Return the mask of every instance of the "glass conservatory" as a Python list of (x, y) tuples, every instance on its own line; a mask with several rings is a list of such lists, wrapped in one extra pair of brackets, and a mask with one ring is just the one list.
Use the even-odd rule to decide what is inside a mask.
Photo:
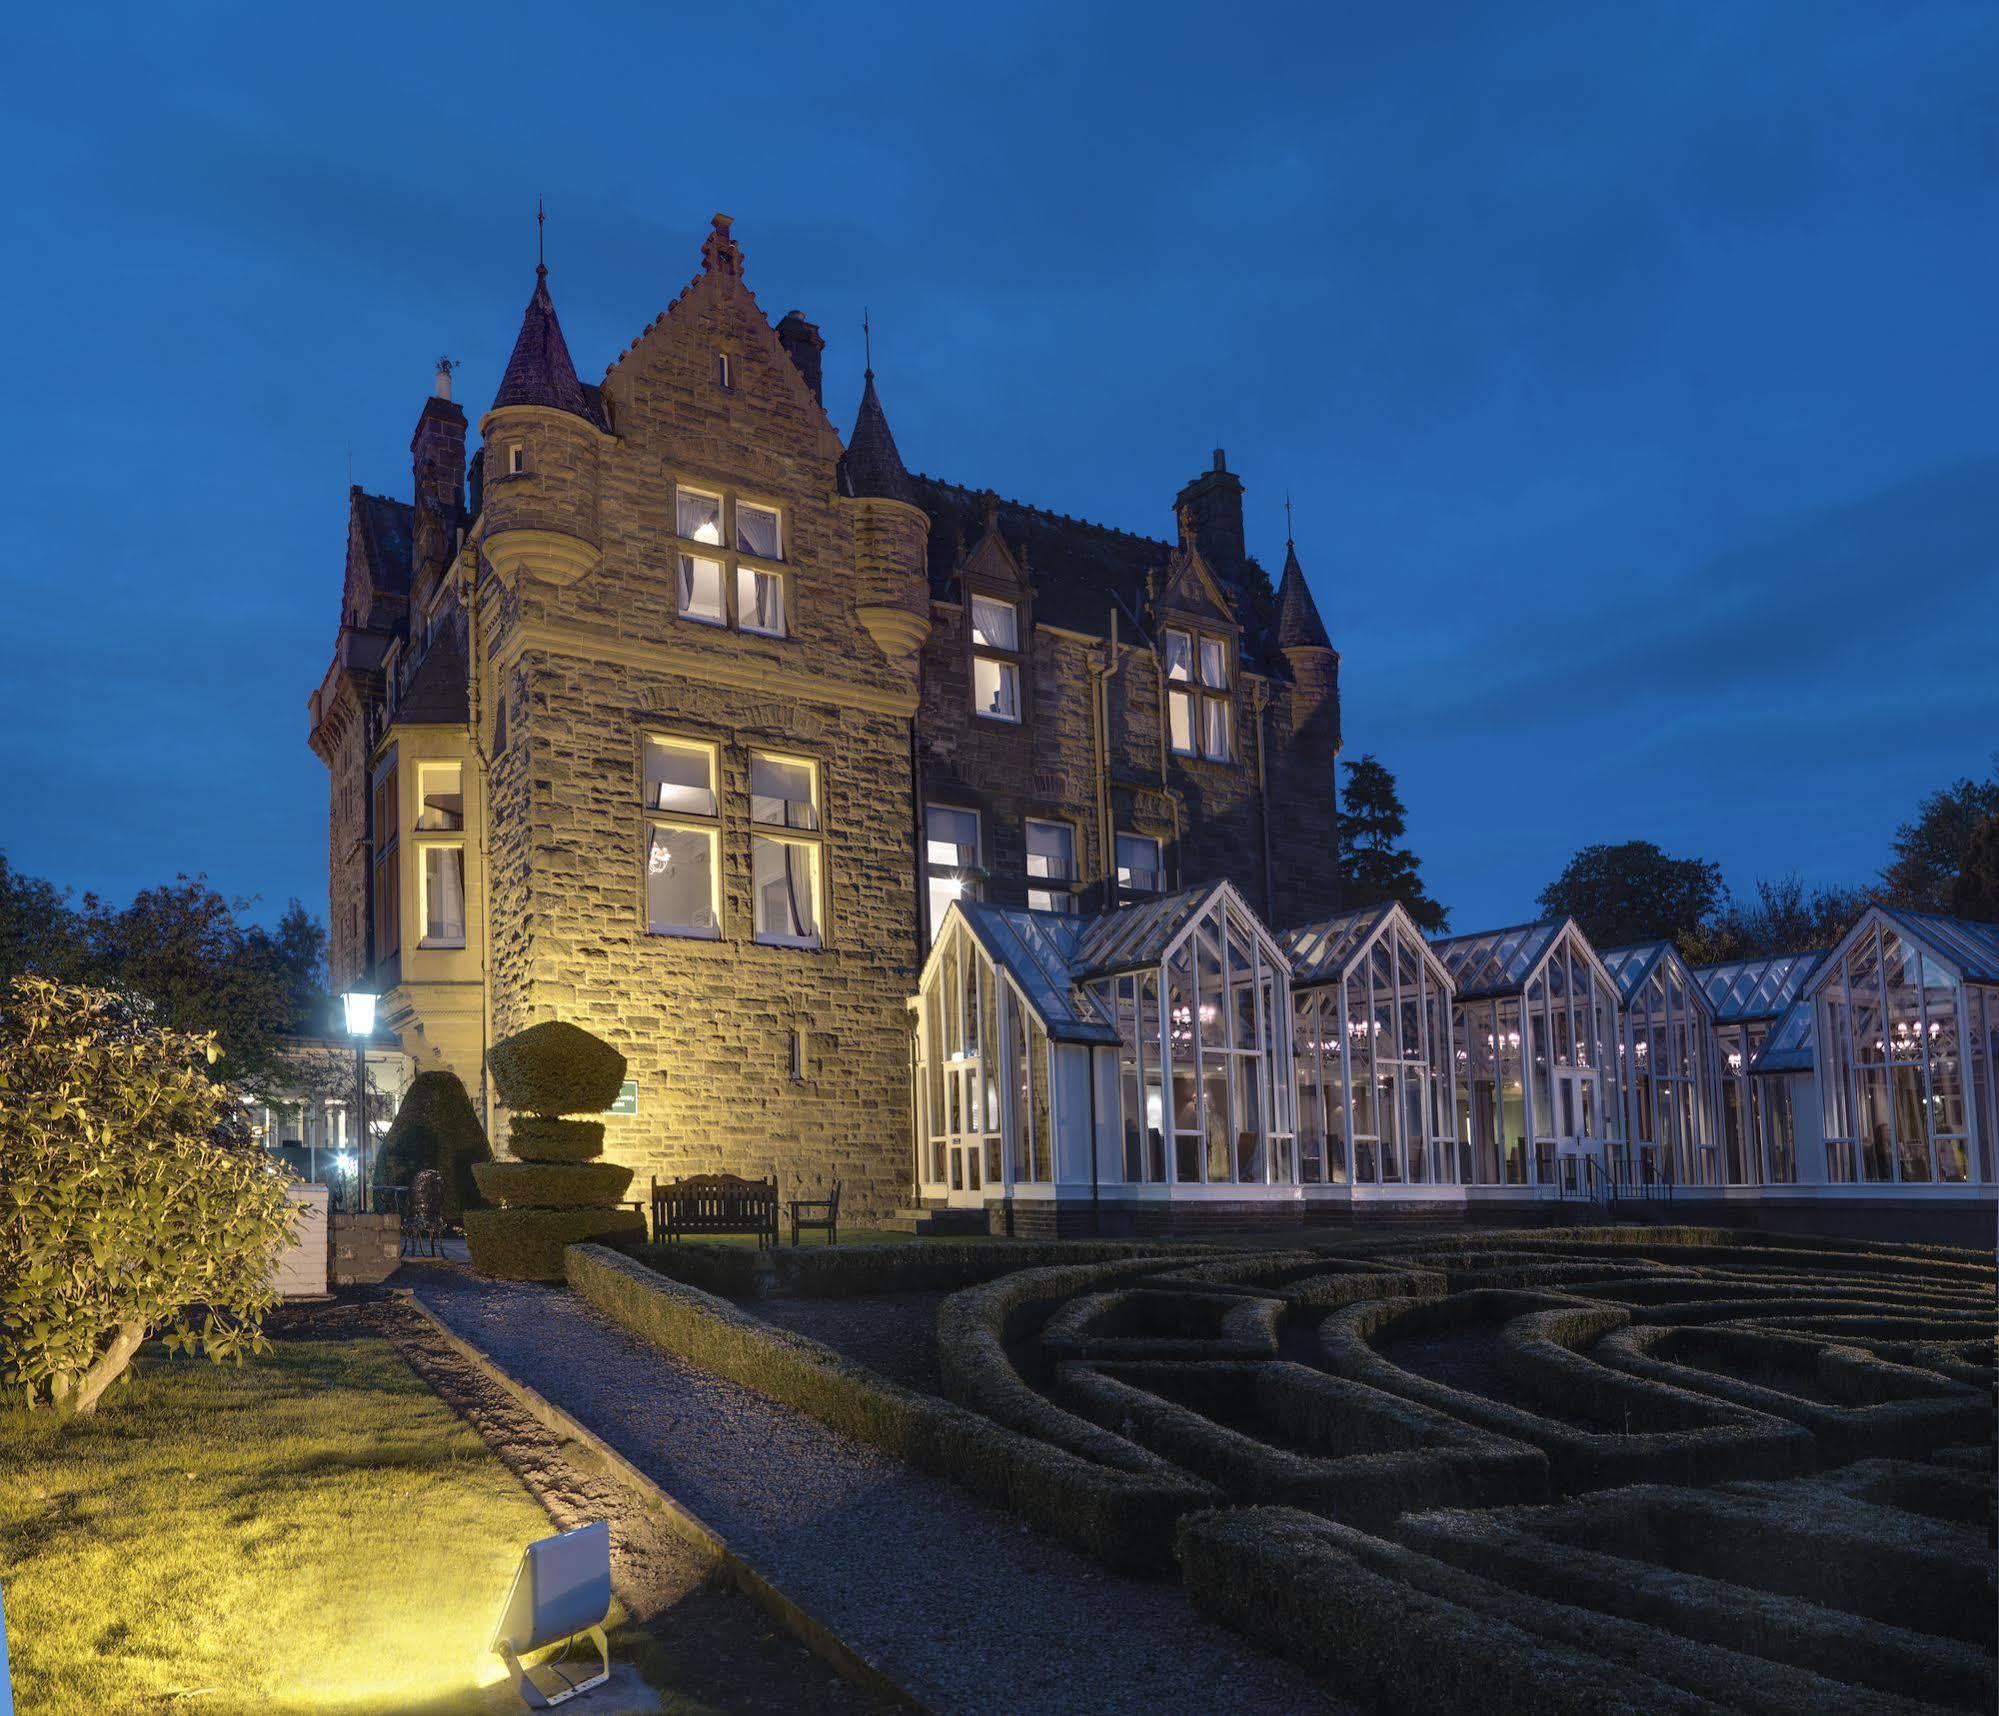
[(1940, 1186), (1991, 1183), (1999, 1104), (1999, 926), (1878, 907), (1869, 908), (1808, 981), (1816, 1034), (1816, 1070), (1825, 1141), (1829, 1182)]
[(1230, 885), (1222, 883), (1091, 917), (1004, 908), (962, 898), (951, 901), (919, 981), (915, 1061), (918, 1180), (925, 1198), (959, 1204), (1114, 1195), (1127, 1202), (1170, 1195), (1297, 1196), (1288, 966), (1278, 945)]
[[(1789, 1014), (1801, 996), (1821, 956), (1813, 952), (1742, 960), (1696, 969), (1693, 975), (1705, 996), (1714, 1021), (1721, 1141), (1720, 1166), (1723, 1183), (1734, 1186), (1795, 1184), (1799, 1178), (1799, 1120), (1804, 1119), (1810, 1140), (1817, 1137), (1809, 1113), (1800, 1114), (1800, 1085), (1809, 1095), (1809, 1055), (1800, 1069), (1775, 1064)], [(1772, 1052), (1772, 1064), (1762, 1064), (1766, 1048)], [(1796, 1035), (1802, 1026), (1793, 1022), (1788, 1029)], [(1799, 1017), (1808, 1024), (1809, 1009)]]
[(1618, 988), (1572, 919), (1439, 940), (1431, 946), (1453, 982), (1452, 1035), (1457, 1068), (1457, 1135), (1467, 1185), (1582, 1189), (1590, 1173), (1604, 1172), (1624, 1128), (1618, 1080)]
[(1287, 932), (1282, 943), (1292, 965), (1294, 1050), (1297, 1078), (1299, 1174), (1304, 1186), (1456, 1186), (1461, 1173), (1456, 1133), (1451, 978), (1404, 908), (1390, 903)]
[(1641, 1185), (1712, 1186), (1719, 1183), (1716, 1113), (1717, 1089), (1713, 1011), (1702, 988), (1669, 940), (1606, 952), (1602, 961), (1618, 982), (1624, 1028), (1620, 1044), (1626, 1105), (1626, 1138), (1619, 1176)]

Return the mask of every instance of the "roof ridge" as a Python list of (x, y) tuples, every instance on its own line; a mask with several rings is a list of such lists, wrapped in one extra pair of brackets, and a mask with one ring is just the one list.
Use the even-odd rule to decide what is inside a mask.
[(1075, 525), (1109, 534), (1127, 537), (1166, 548), (1170, 551), (1175, 546), (1161, 538), (1152, 537), (1120, 527), (1077, 516), (1059, 513), (1049, 508), (1001, 495), (987, 487), (974, 487), (920, 471), (914, 474), (917, 481), (932, 484), (972, 499), (993, 492), (999, 505), (1035, 515), (1058, 523)]

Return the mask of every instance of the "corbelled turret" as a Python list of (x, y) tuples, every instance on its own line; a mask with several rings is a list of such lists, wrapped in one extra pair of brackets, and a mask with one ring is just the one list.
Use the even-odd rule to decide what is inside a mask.
[(839, 465), (839, 491), (853, 511), (858, 616), (889, 659), (913, 658), (929, 633), (929, 594), (927, 560), (929, 517), (916, 503), (915, 488), (904, 465), (879, 400), (871, 366), (865, 372), (864, 387), (851, 439)]

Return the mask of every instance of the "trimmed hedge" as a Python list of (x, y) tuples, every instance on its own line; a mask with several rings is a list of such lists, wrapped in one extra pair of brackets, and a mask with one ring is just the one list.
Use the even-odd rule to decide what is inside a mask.
[[(663, 1275), (730, 1297), (746, 1297), (765, 1290), (828, 1298), (911, 1292), (953, 1292), (1026, 1269), (1143, 1258), (1156, 1265), (1174, 1249), (1171, 1243), (1060, 1240), (1056, 1241), (924, 1239), (908, 1243), (854, 1243), (761, 1251), (749, 1247), (689, 1241), (645, 1247), (639, 1256)], [(1209, 1248), (1199, 1248), (1194, 1255), (1213, 1255)]]
[(567, 1022), (549, 1020), (505, 1038), (489, 1047), (486, 1058), (498, 1094), (507, 1108), (525, 1115), (551, 1117), (575, 1113), (596, 1114), (615, 1103), (625, 1078), (626, 1058), (613, 1046), (588, 1031)]
[(605, 1136), (604, 1122), (517, 1114), (509, 1121), (508, 1142), (513, 1155), (522, 1161), (553, 1164), (591, 1161), (601, 1155)]
[(551, 1208), (602, 1207), (616, 1204), (630, 1183), (634, 1170), (620, 1165), (594, 1162), (551, 1163), (529, 1162), (493, 1162), (476, 1165), (473, 1175), (480, 1189), (492, 1202), (515, 1208), (538, 1206)]
[(1008, 1508), (1049, 1534), (1125, 1572), (1154, 1573), (1170, 1568), (1173, 1531), (1181, 1515), (1219, 1501), (1219, 1492), (1147, 1459), (1141, 1472), (1110, 1470), (1011, 1432), (955, 1405), (890, 1382), (817, 1341), (774, 1327), (701, 1290), (666, 1279), (638, 1262), (595, 1245), (578, 1245), (567, 1256), (569, 1285), (592, 1304), (662, 1350), (781, 1402), (919, 1468), (950, 1477), (983, 1500)]
[[(1549, 1456), (1553, 1488), (1564, 1494), (1650, 1478), (1696, 1483), (1790, 1474), (1809, 1469), (1815, 1454), (1810, 1435), (1797, 1426), (1729, 1404), (1617, 1374), (1556, 1346), (1551, 1329), (1572, 1333), (1623, 1319), (1626, 1313), (1527, 1293), (1482, 1289), (1437, 1301), (1384, 1301), (1354, 1306), (1330, 1315), (1320, 1328), (1321, 1353), (1332, 1372), (1434, 1407), (1449, 1416), (1542, 1449)], [(1408, 1372), (1376, 1350), (1380, 1344), (1478, 1322), (1501, 1323), (1502, 1373), (1555, 1412), (1585, 1419), (1592, 1428)], [(1512, 1320), (1548, 1311), (1561, 1312), (1564, 1319), (1511, 1331)], [(1635, 1415), (1638, 1430), (1621, 1432), (1627, 1411)]]
[(453, 1223), (482, 1200), (474, 1178), (475, 1165), (491, 1160), (491, 1149), (478, 1116), (460, 1080), (450, 1071), (434, 1070), (415, 1075), (376, 1154), (372, 1179), (377, 1186), (407, 1186), (424, 1169), (435, 1169), (444, 1180), (443, 1215)]
[(573, 1244), (592, 1240), (612, 1244), (642, 1239), (645, 1223), (638, 1212), (613, 1208), (478, 1209), (465, 1212), (465, 1230), (472, 1261), (481, 1273), (501, 1279), (555, 1281), (564, 1280), (564, 1250)]
[(1854, 1708), (1847, 1689), (1857, 1687), (1975, 1710), (1989, 1706), (1993, 1666), (1981, 1651), (1961, 1641), (1933, 1638), (1801, 1599), (1660, 1566), (1625, 1555), (1587, 1550), (1538, 1537), (1531, 1529), (1532, 1511), (1508, 1514), (1445, 1512), (1405, 1517), (1395, 1535), (1412, 1549), (1498, 1583), (1528, 1598), (1583, 1607), (1845, 1683), (1842, 1693), (1828, 1708)]
[(1151, 1449), (1176, 1465), (1220, 1486), (1237, 1502), (1292, 1505), (1379, 1533), (1406, 1510), (1541, 1501), (1549, 1488), (1547, 1458), (1538, 1450), (1478, 1431), (1408, 1401), (1292, 1363), (1065, 1363), (1058, 1373), (1058, 1396), (1078, 1413)]
[(1311, 1252), (1240, 1255), (1176, 1267), (1154, 1278), (1153, 1285), (1196, 1288), (1211, 1292), (1238, 1292), (1279, 1299), (1303, 1315), (1370, 1299), (1396, 1297), (1437, 1297), (1447, 1290), (1443, 1272), (1423, 1269), (1384, 1271), (1369, 1262), (1331, 1258)]

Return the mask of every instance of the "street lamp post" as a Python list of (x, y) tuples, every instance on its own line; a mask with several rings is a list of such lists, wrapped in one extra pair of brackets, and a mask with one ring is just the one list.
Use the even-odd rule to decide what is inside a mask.
[(351, 991), (342, 994), (346, 1029), (355, 1042), (356, 1066), (355, 1103), (357, 1186), (357, 1209), (365, 1213), (370, 1205), (368, 1147), (366, 1046), (373, 1032), (377, 997), (369, 992)]

